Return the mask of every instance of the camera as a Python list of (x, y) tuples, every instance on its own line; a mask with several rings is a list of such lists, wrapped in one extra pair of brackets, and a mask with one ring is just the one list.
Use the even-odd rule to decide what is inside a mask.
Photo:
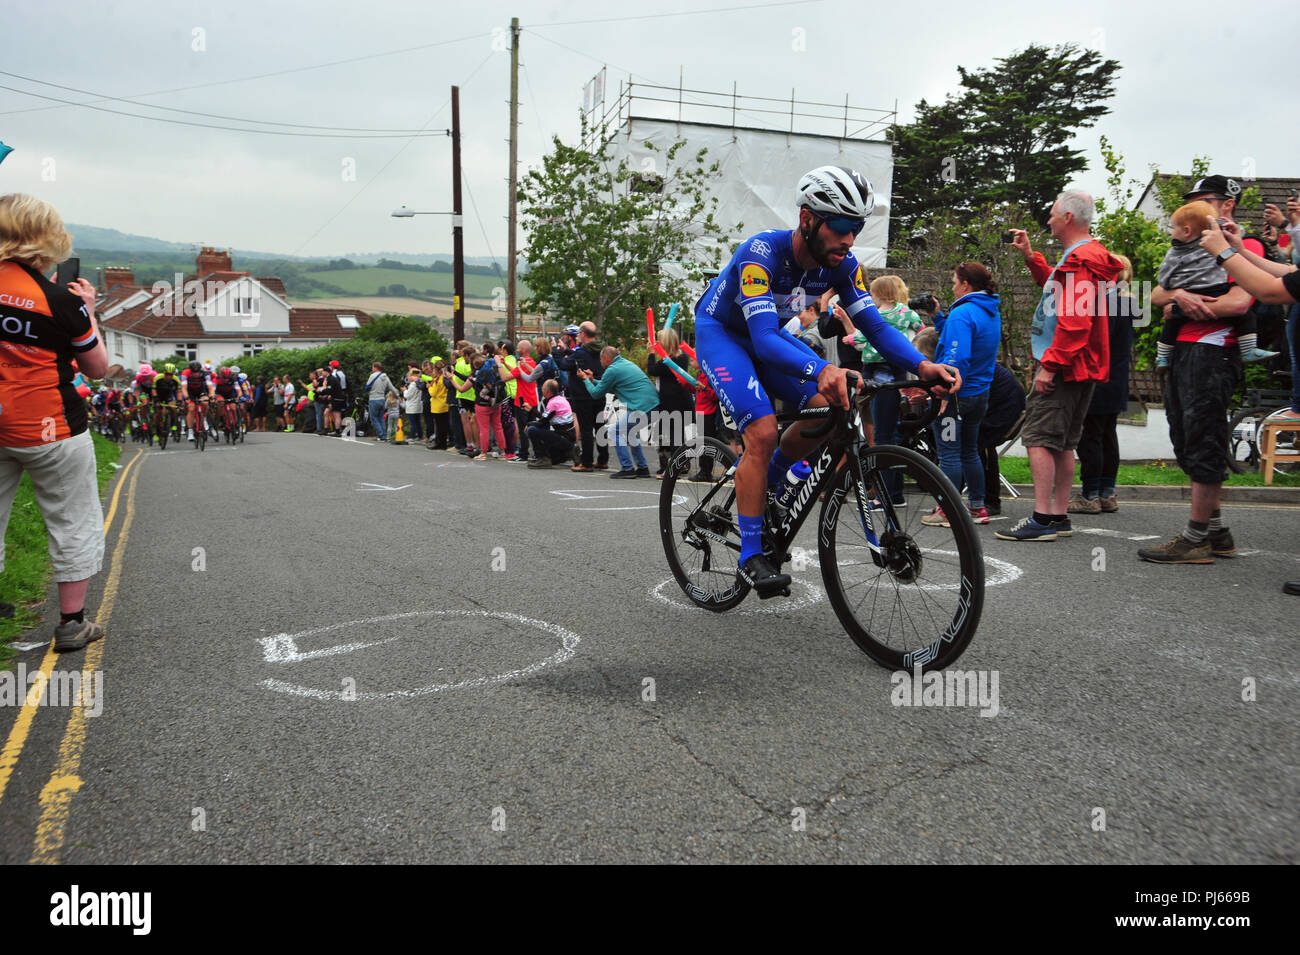
[(908, 303), (908, 308), (915, 312), (923, 312), (931, 313), (937, 310), (938, 304), (935, 296), (931, 293), (923, 293), (912, 298)]
[(1014, 240), (1014, 234), (1012, 230), (1005, 230), (1001, 236), (1001, 244), (1011, 244)]

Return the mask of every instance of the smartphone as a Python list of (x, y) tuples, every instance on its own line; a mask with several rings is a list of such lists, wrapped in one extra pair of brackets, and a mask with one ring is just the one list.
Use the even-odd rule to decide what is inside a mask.
[(1014, 240), (1014, 233), (1010, 230), (1002, 232), (1001, 241), (1002, 244), (1011, 244)]
[(71, 257), (58, 265), (56, 273), (55, 282), (60, 288), (65, 288), (79, 277), (79, 266), (80, 262), (79, 257)]

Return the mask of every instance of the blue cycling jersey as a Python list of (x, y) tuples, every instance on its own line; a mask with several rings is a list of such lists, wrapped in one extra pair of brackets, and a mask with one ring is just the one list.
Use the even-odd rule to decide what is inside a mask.
[(915, 371), (924, 357), (910, 345), (906, 337), (881, 317), (867, 290), (856, 258), (849, 252), (835, 269), (802, 269), (795, 260), (791, 231), (768, 230), (743, 241), (730, 261), (697, 302), (694, 312), (712, 317), (730, 331), (749, 337), (757, 357), (767, 366), (796, 378), (815, 380), (827, 364), (788, 335), (781, 334), (781, 326), (813, 302), (831, 287), (839, 293), (840, 305), (888, 363)]

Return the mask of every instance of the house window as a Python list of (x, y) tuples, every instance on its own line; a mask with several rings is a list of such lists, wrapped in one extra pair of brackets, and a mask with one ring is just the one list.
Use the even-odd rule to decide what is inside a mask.
[(197, 360), (197, 343), (180, 343), (175, 345), (175, 353), (184, 357), (186, 361), (192, 361)]
[(337, 314), (336, 318), (341, 328), (354, 330), (360, 328), (359, 322), (355, 315), (347, 314)]
[(264, 343), (243, 343), (243, 354), (246, 356), (254, 356), (260, 354), (264, 347)]
[(233, 301), (234, 314), (239, 315), (255, 315), (260, 313), (260, 304), (257, 296), (249, 295), (236, 295), (232, 297)]
[(113, 350), (114, 354), (119, 356), (123, 354), (122, 345), (122, 338), (121, 333), (115, 332), (113, 334)]

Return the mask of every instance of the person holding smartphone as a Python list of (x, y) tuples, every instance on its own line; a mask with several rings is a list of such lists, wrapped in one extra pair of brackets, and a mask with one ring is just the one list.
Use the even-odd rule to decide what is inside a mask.
[[(98, 330), (94, 309), (96, 289), (81, 277), (61, 287), (49, 281), (44, 274), (52, 265), (67, 258), (73, 241), (57, 211), (50, 204), (26, 194), (0, 195), (0, 300), (4, 300), (6, 321), (0, 326), (0, 499), (0, 536), (2, 540), (21, 475), (30, 476), (38, 505), (45, 519), (60, 607), (60, 621), (53, 632), (55, 652), (75, 651), (104, 636), (103, 626), (85, 617), (85, 599), (90, 579), (102, 568), (104, 545), (103, 518), (96, 475), (96, 462), (84, 404), (73, 382), (78, 369), (91, 378), (101, 378), (108, 369), (107, 351)], [(15, 607), (6, 603), (0, 610), (11, 617)], [(0, 548), (0, 573), (5, 558)]]

